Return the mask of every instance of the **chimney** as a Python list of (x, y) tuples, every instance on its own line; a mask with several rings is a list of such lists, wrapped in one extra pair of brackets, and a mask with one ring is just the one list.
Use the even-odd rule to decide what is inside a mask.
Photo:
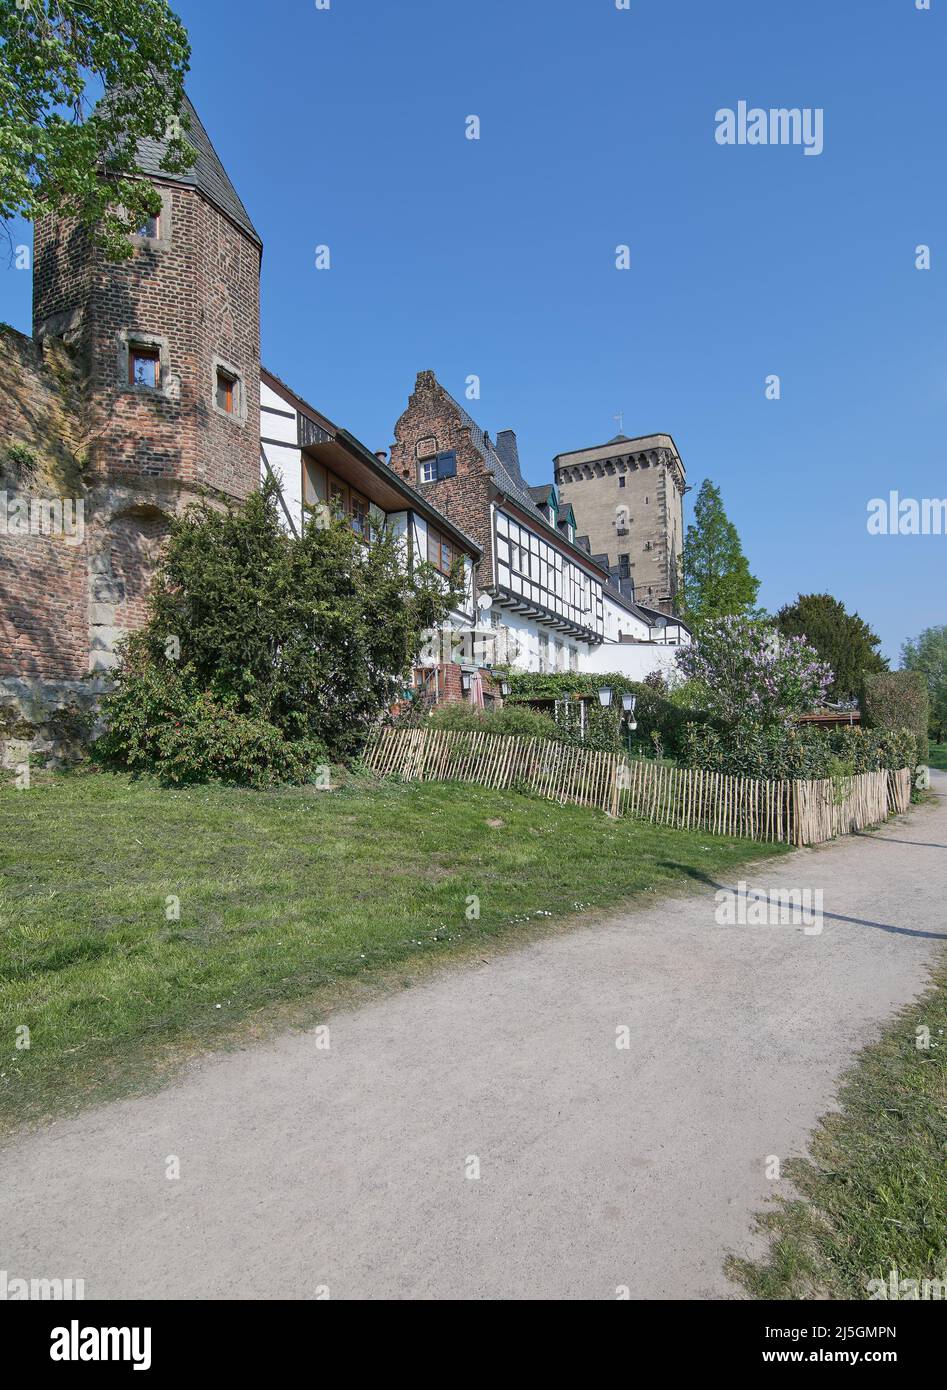
[(496, 449), (503, 461), (518, 479), (522, 478), (518, 453), (517, 437), (513, 430), (503, 430), (498, 433), (496, 441)]
[(387, 464), (388, 458), (388, 454), (386, 449), (375, 450), (375, 457), (383, 464)]

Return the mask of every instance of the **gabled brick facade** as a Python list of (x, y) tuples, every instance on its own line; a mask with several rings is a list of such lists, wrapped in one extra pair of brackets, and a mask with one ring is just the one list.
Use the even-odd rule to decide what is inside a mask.
[(491, 642), (497, 664), (511, 661), (537, 669), (575, 669), (579, 656), (604, 640), (603, 585), (608, 571), (571, 540), (567, 516), (541, 502), (552, 489), (529, 488), (521, 472), (515, 433), (504, 429), (492, 440), (428, 370), (419, 373), (406, 409), (397, 422), (389, 461), (396, 474), (420, 490), (434, 506), (477, 540), (484, 553), (477, 570), (477, 593), (488, 596), (489, 619), (484, 611), (481, 622), (498, 634)]
[[(474, 443), (471, 424), (464, 419), (457, 405), (437, 381), (433, 371), (419, 372), (407, 407), (395, 425), (395, 441), (390, 450), (390, 465), (399, 476), (416, 487), (446, 516), (477, 541), (484, 552), (478, 572), (488, 575), (492, 574), (492, 543), (489, 509), (492, 477), (483, 456)], [(420, 480), (418, 447), (425, 445), (424, 454), (454, 452), (456, 456), (456, 474), (428, 484)]]

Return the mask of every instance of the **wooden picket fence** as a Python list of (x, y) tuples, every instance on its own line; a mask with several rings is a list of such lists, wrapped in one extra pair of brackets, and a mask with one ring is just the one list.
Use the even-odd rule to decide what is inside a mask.
[(891, 811), (905, 813), (910, 801), (910, 771), (871, 772), (844, 779), (764, 780), (693, 769), (683, 769), (552, 741), (473, 732), (389, 728), (378, 731), (367, 747), (364, 760), (374, 773), (422, 781), (460, 780), (495, 789), (514, 787), (561, 802), (600, 808), (612, 816), (629, 815), (678, 828), (700, 828), (712, 833), (764, 841), (812, 845), (883, 822)]
[(383, 729), (375, 736), (364, 754), (368, 766), (379, 775), (397, 774), (408, 780), (461, 780), (496, 789), (515, 786), (539, 795), (564, 802), (600, 808), (617, 815), (617, 786), (622, 757), (550, 740), (527, 739), (517, 736), (419, 729)]
[(848, 779), (793, 780), (793, 841), (801, 846), (815, 844), (885, 821), (889, 811), (888, 788), (888, 771), (883, 770), (856, 775)]
[(906, 768), (896, 771), (889, 772), (889, 812), (895, 814), (906, 814), (910, 806), (912, 776), (910, 769)]

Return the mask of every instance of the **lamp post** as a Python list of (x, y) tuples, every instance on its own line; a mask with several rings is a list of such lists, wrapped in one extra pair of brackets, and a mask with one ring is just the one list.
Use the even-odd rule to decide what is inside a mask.
[(629, 692), (625, 692), (622, 697), (623, 710), (627, 731), (627, 743), (629, 758), (631, 754), (632, 738), (632, 732), (637, 729), (637, 722), (634, 717), (636, 702), (636, 696)]

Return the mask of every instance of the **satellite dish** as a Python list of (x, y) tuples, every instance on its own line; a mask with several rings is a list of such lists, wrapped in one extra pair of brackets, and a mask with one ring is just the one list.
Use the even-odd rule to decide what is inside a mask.
[(493, 600), (489, 594), (483, 592), (478, 599), (478, 606), (481, 610), (485, 611), (491, 608)]

